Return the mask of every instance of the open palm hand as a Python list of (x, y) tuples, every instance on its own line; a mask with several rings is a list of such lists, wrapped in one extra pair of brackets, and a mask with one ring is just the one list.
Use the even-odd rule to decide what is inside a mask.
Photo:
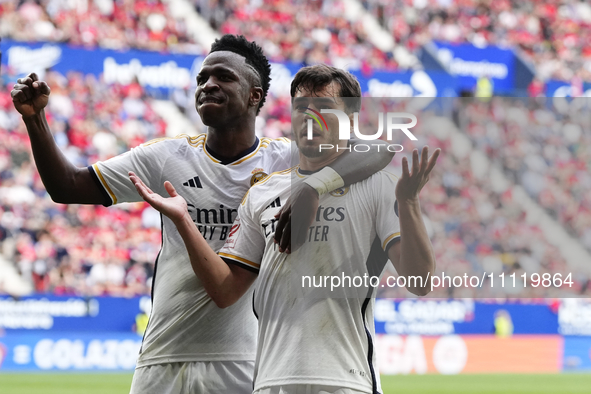
[(412, 153), (413, 162), (412, 167), (412, 172), (409, 172), (408, 161), (404, 156), (402, 160), (402, 177), (398, 180), (395, 191), (397, 200), (400, 202), (408, 201), (417, 199), (421, 190), (428, 181), (430, 172), (434, 167), (441, 150), (439, 147), (429, 159), (428, 156), (428, 147), (426, 146), (422, 149), (420, 163), (419, 160), (418, 151), (416, 148)]
[(140, 196), (154, 208), (169, 218), (176, 223), (181, 221), (188, 214), (188, 210), (186, 200), (178, 194), (172, 184), (168, 180), (163, 184), (170, 197), (165, 197), (153, 192), (134, 172), (129, 172), (130, 179), (134, 184)]

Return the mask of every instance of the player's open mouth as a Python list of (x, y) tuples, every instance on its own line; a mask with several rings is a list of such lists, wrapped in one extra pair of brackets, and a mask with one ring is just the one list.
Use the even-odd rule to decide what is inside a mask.
[(201, 105), (210, 103), (219, 104), (223, 102), (223, 99), (212, 96), (207, 96), (205, 97), (200, 99), (200, 101), (199, 101)]

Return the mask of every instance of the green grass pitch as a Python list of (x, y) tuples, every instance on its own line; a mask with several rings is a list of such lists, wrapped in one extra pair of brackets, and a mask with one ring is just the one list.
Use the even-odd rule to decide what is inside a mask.
[[(428, 375), (382, 376), (382, 383), (384, 394), (488, 394), (496, 393), (509, 394), (546, 394), (591, 393), (591, 374), (522, 375), (498, 374), (488, 375), (458, 375), (452, 376)], [(41, 373), (0, 373), (0, 394), (128, 394), (132, 378), (132, 374), (107, 374), (97, 373), (93, 374)]]

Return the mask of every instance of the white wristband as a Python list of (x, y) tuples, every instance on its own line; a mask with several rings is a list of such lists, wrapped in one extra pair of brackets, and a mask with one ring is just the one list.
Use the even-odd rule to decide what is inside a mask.
[(336, 171), (330, 167), (326, 167), (321, 170), (307, 177), (303, 182), (307, 184), (313, 188), (317, 191), (319, 196), (321, 196), (326, 193), (342, 187), (344, 186), (344, 182), (340, 175)]

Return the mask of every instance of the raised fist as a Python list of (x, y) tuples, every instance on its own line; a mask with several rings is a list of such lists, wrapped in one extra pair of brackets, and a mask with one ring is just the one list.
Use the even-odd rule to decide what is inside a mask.
[(48, 102), (50, 91), (50, 89), (46, 82), (38, 80), (38, 76), (33, 72), (26, 77), (17, 80), (17, 82), (11, 92), (12, 101), (17, 111), (24, 116), (31, 116), (39, 113), (44, 109)]

